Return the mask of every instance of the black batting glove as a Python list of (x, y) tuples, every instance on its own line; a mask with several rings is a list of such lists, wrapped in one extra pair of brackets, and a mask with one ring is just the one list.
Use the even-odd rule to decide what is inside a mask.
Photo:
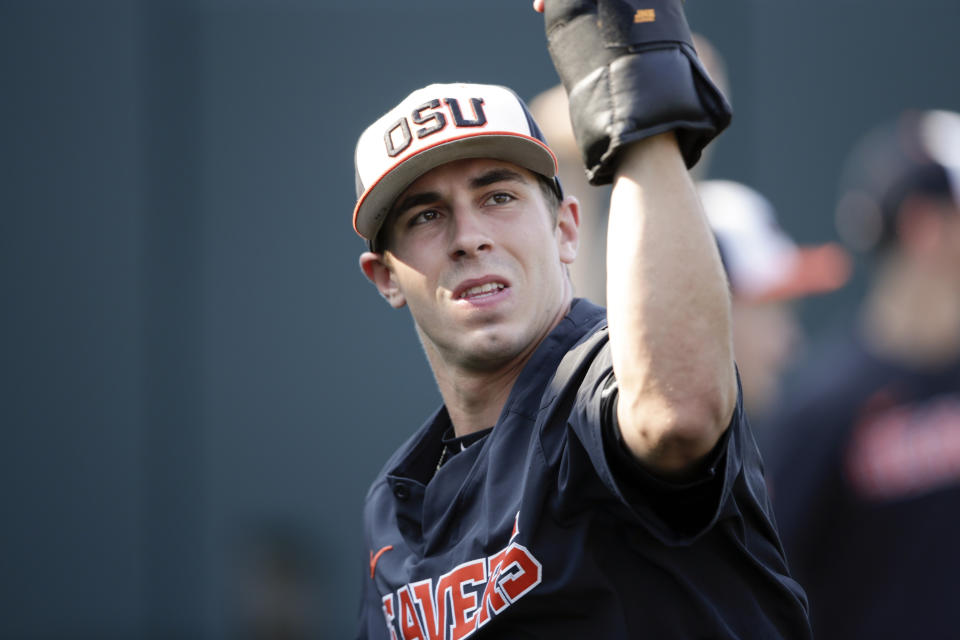
[(699, 159), (703, 148), (729, 124), (732, 113), (729, 104), (703, 68), (692, 45), (691, 35), (680, 0), (546, 0), (544, 14), (549, 51), (568, 95), (573, 128), (591, 184), (599, 185), (611, 182), (616, 169), (618, 152), (629, 143), (670, 130), (674, 130), (687, 167), (693, 167)]

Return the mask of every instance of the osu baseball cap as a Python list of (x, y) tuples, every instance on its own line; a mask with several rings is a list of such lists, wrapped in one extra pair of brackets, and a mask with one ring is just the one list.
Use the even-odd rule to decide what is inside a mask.
[(783, 230), (777, 222), (774, 209), (769, 200), (755, 190), (740, 183), (726, 180), (709, 180), (698, 183), (698, 190), (705, 212), (715, 236), (734, 296), (738, 298), (759, 301), (791, 299), (813, 294), (830, 292), (839, 288), (849, 279), (851, 267), (848, 254), (836, 243), (799, 247)]
[(494, 85), (456, 83), (452, 84), (434, 84), (414, 91), (396, 106), (378, 119), (363, 132), (356, 145), (355, 160), (357, 201), (353, 214), (354, 229), (372, 248), (378, 232), (395, 200), (409, 185), (426, 172), (450, 161), (467, 158), (492, 158), (508, 161), (554, 180), (558, 195), (561, 189), (557, 180), (557, 161), (524, 102), (510, 88)]

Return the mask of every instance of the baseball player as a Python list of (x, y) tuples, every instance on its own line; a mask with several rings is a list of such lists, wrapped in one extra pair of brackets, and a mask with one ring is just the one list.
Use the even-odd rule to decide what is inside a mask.
[(680, 0), (646, 2), (550, 0), (542, 4), (551, 55), (569, 95), (572, 121), (591, 182), (611, 183), (607, 310), (574, 298), (566, 267), (576, 258), (580, 215), (579, 201), (561, 191), (554, 156), (519, 96), (502, 86), (439, 83), (414, 91), (362, 133), (355, 154), (358, 199), (354, 212), (354, 228), (369, 243), (359, 262), (364, 273), (392, 308), (408, 307), (444, 403), (390, 458), (368, 491), (364, 508), (365, 559), (358, 636), (377, 639), (542, 638), (808, 638), (805, 595), (789, 576), (768, 503), (756, 447), (744, 420), (731, 350), (728, 291), (718, 253), (687, 171), (706, 144), (729, 123), (729, 107), (696, 60)]

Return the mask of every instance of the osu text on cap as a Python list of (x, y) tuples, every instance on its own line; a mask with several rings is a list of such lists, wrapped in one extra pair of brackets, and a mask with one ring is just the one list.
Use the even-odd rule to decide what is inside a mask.
[[(391, 157), (397, 156), (410, 146), (413, 140), (411, 133), (410, 119), (416, 125), (426, 125), (416, 131), (416, 138), (422, 139), (443, 129), (447, 123), (447, 119), (441, 107), (441, 100), (433, 99), (415, 108), (409, 117), (402, 117), (391, 125), (383, 135), (387, 153)], [(446, 98), (442, 101), (448, 108), (455, 127), (478, 127), (486, 124), (486, 118), (483, 109), (484, 102), (482, 98), (470, 98), (474, 117), (470, 119), (464, 118), (458, 99), (453, 98)]]

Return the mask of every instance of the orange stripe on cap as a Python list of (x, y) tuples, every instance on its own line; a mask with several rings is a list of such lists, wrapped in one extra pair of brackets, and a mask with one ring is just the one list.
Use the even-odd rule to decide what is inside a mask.
[(827, 243), (819, 246), (798, 246), (793, 255), (793, 264), (787, 273), (775, 283), (765, 289), (751, 293), (734, 291), (734, 296), (758, 302), (789, 300), (811, 295), (828, 293), (837, 290), (846, 284), (850, 277), (852, 269), (851, 260), (848, 253), (837, 243)]

